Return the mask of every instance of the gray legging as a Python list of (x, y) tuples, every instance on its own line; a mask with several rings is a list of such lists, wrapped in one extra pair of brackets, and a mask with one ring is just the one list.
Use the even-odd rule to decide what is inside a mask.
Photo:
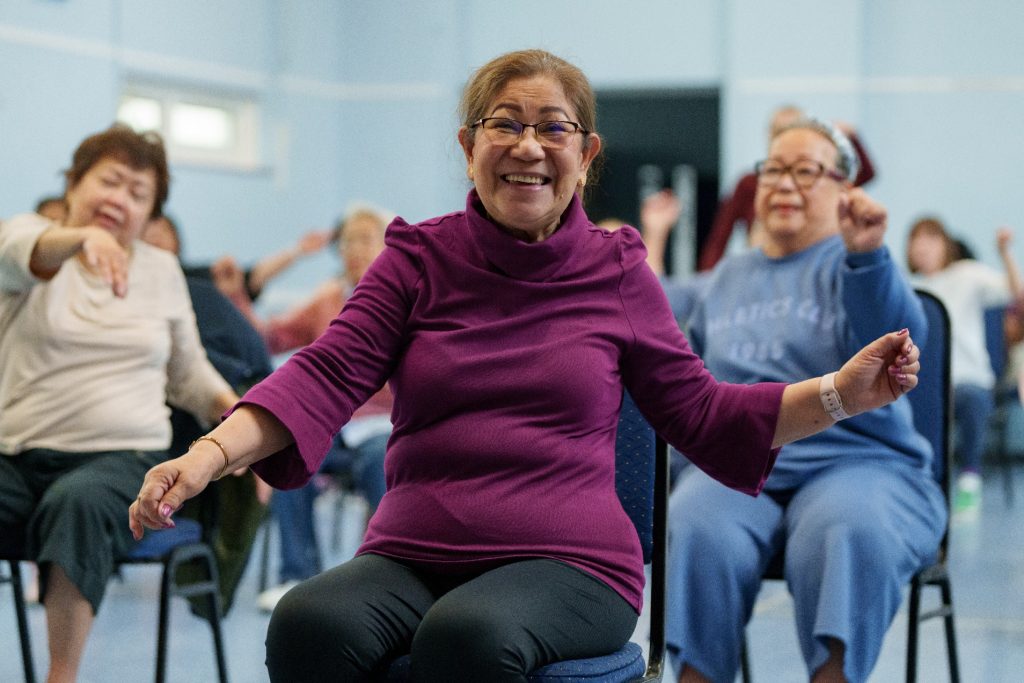
[(284, 596), (273, 613), (267, 634), (267, 664), (272, 682), (363, 681), (380, 680), (392, 660), (412, 651), (412, 677), (417, 683), (467, 681), (525, 681), (528, 673), (551, 662), (610, 654), (625, 645), (635, 627), (639, 615), (625, 600), (603, 582), (567, 564), (547, 559), (524, 559), (477, 574), (455, 577), (422, 571), (388, 558), (368, 553), (302, 583)]

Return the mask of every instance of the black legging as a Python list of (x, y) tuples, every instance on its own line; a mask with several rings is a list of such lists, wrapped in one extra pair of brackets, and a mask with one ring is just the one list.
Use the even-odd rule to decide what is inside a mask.
[(272, 682), (371, 681), (383, 678), (391, 661), (411, 651), (412, 679), (416, 683), (467, 681), (480, 682), (526, 681), (526, 674), (553, 661), (599, 656), (615, 652), (629, 639), (637, 623), (638, 613), (608, 585), (567, 564), (547, 559), (520, 560), (473, 576), (452, 577), (429, 573), (377, 555), (363, 555), (303, 583), (286, 594), (273, 613), (267, 635), (267, 664)]

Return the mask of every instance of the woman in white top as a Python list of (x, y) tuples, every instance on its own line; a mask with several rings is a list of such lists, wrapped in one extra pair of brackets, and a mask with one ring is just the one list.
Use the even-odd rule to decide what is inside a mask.
[(980, 504), (980, 466), (988, 420), (994, 408), (994, 389), (996, 382), (986, 344), (984, 315), (986, 308), (1008, 304), (1012, 292), (1021, 292), (1021, 279), (1009, 248), (1012, 235), (1006, 227), (997, 231), (997, 247), (1006, 272), (1001, 272), (972, 258), (964, 258), (961, 248), (938, 219), (925, 217), (914, 224), (908, 237), (907, 260), (915, 285), (936, 295), (945, 305), (950, 316), (952, 336), (952, 379), (954, 387), (954, 414), (957, 438), (956, 452), (960, 468), (953, 510), (963, 516), (976, 515)]
[(0, 224), (0, 538), (3, 544), (24, 542), (25, 556), (39, 563), (41, 598), (47, 614), (51, 682), (74, 680), (86, 639), (116, 558), (129, 552), (133, 543), (123, 509), (133, 500), (147, 470), (166, 458), (171, 438), (168, 401), (211, 423), (238, 398), (208, 361), (201, 345), (184, 277), (174, 256), (136, 239), (149, 218), (159, 216), (168, 191), (169, 175), (162, 141), (154, 134), (141, 135), (117, 124), (82, 141), (66, 174), (67, 217), (62, 225), (36, 214), (18, 215)]

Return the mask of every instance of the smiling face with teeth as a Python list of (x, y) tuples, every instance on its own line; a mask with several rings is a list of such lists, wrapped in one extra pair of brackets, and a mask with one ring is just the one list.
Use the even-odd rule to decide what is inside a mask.
[[(527, 128), (517, 143), (511, 146), (494, 145), (485, 134), (464, 126), (459, 130), (459, 140), (468, 161), (468, 173), (491, 220), (525, 241), (542, 241), (557, 229), (562, 214), (585, 178), (587, 169), (600, 150), (600, 138), (594, 134), (578, 135), (563, 149), (551, 149), (540, 145), (533, 128)], [(511, 79), (498, 93), (486, 111), (486, 117), (505, 117), (529, 124), (552, 120), (578, 121), (575, 112), (558, 81), (546, 75)]]

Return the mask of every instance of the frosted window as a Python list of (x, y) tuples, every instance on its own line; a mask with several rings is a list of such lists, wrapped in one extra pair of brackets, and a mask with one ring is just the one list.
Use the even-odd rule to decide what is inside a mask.
[(226, 149), (232, 146), (234, 138), (234, 124), (230, 112), (222, 108), (191, 104), (177, 103), (170, 109), (169, 134), (174, 143), (183, 146), (207, 149)]
[(117, 115), (117, 120), (126, 124), (138, 131), (147, 131), (154, 130), (159, 131), (162, 127), (162, 103), (156, 99), (132, 96), (124, 96), (121, 101)]

